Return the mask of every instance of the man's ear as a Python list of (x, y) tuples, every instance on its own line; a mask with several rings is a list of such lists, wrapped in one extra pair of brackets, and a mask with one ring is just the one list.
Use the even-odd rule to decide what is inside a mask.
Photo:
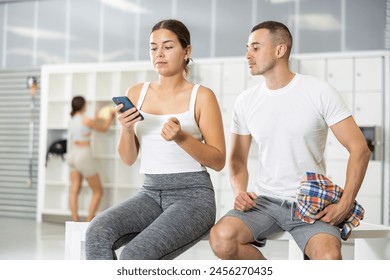
[(276, 48), (276, 56), (279, 58), (281, 58), (286, 54), (287, 50), (287, 45), (285, 44), (279, 44)]

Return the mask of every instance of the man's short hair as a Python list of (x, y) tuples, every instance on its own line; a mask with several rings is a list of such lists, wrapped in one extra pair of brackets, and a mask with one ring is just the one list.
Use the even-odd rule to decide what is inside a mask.
[(251, 32), (253, 32), (259, 29), (265, 29), (269, 30), (270, 34), (273, 36), (274, 40), (273, 42), (275, 46), (278, 44), (285, 44), (287, 47), (287, 58), (290, 55), (293, 41), (292, 36), (287, 26), (280, 22), (274, 21), (265, 21), (263, 22), (258, 24), (252, 28)]

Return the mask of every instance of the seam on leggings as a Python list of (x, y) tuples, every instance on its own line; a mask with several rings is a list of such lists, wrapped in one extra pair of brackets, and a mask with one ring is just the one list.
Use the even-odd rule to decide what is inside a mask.
[(111, 248), (113, 255), (113, 259), (116, 260), (117, 260), (117, 256), (115, 251), (121, 247), (125, 245), (123, 244), (118, 244), (120, 245), (119, 247), (117, 246), (119, 241), (122, 241), (120, 240), (126, 237), (129, 237), (128, 241), (126, 244), (128, 243), (137, 236), (140, 232), (131, 232), (133, 233), (128, 233), (119, 237), (113, 244)]
[(159, 204), (162, 210), (162, 190), (159, 190), (159, 195), (160, 203)]
[(196, 242), (194, 241), (199, 241), (210, 232), (211, 226), (210, 229), (209, 229), (205, 232), (198, 238), (194, 239), (195, 240), (190, 241), (182, 246), (166, 254), (159, 258), (159, 260), (161, 260), (165, 258), (167, 256), (174, 253), (175, 252), (176, 252), (190, 244)]

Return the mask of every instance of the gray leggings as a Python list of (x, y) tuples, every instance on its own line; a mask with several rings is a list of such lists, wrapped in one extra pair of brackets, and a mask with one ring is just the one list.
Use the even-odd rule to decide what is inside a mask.
[(208, 173), (204, 171), (187, 173), (152, 175), (145, 175), (145, 181), (143, 187), (135, 196), (120, 204), (107, 209), (92, 220), (87, 230), (86, 237), (86, 259), (117, 259), (115, 251), (124, 245), (119, 259), (148, 260), (173, 259), (202, 239), (214, 224), (216, 212), (214, 190)]

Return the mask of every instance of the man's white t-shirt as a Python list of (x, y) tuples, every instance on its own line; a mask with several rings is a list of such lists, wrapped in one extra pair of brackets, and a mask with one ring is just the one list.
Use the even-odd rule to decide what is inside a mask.
[(296, 74), (292, 81), (285, 87), (277, 90), (269, 90), (264, 82), (248, 89), (238, 96), (234, 108), (231, 130), (232, 133), (240, 135), (251, 135), (258, 146), (258, 155), (259, 167), (257, 171), (256, 186), (257, 194), (278, 197), (284, 199), (293, 199), (299, 187), (302, 176), (307, 172), (314, 172), (326, 175), (326, 168), (324, 156), (328, 127), (333, 125), (350, 116), (350, 111), (339, 96), (335, 89), (325, 82), (310, 76)]

